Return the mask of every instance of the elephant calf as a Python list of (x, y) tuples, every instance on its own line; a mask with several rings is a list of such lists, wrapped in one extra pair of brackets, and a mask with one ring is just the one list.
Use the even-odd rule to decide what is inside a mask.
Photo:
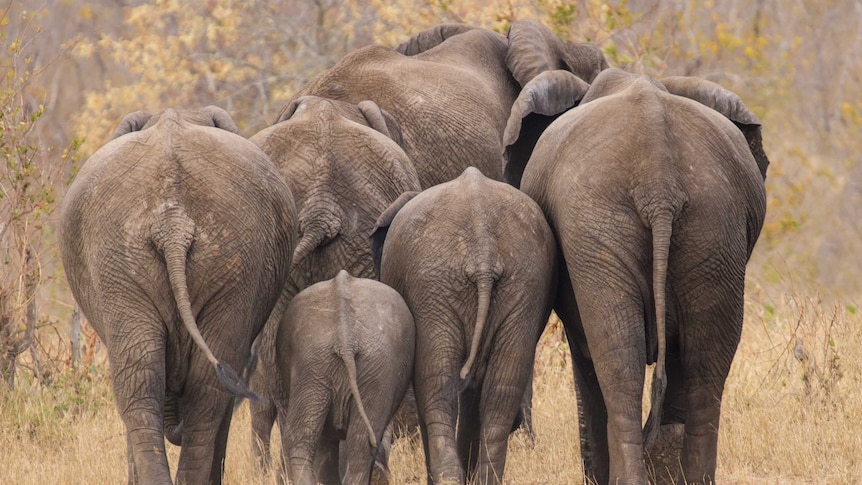
[[(285, 417), (285, 426), (281, 427), (284, 465), (292, 482), (297, 485), (340, 484), (339, 464), (345, 476), (345, 483), (366, 485), (370, 481), (375, 457), (381, 455), (381, 441), (384, 431), (402, 400), (410, 382), (413, 366), (415, 331), (413, 319), (403, 299), (392, 289), (374, 280), (352, 277), (343, 269), (335, 278), (315, 284), (297, 294), (288, 307), (278, 331), (276, 345), (277, 360), (285, 392), (277, 403)], [(344, 456), (339, 455), (339, 441), (345, 441)]]
[(429, 483), (452, 481), (463, 484), (469, 472), (480, 483), (501, 483), (509, 434), (531, 374), (536, 345), (549, 315), (555, 282), (556, 248), (553, 235), (538, 205), (514, 187), (488, 179), (472, 166), (456, 179), (416, 194), (404, 194), (380, 216), (371, 246), (380, 265), (381, 280), (402, 294), (416, 321), (416, 356), (414, 386), (429, 474)]

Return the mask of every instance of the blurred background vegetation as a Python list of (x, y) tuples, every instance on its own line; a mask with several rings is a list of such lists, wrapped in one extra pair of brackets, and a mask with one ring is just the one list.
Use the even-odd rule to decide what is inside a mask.
[[(764, 145), (772, 163), (767, 178), (768, 218), (749, 268), (748, 299), (768, 317), (780, 306), (805, 294), (854, 314), (862, 294), (862, 162), (862, 3), (858, 0), (393, 0), (153, 0), (0, 0), (0, 152), (4, 158), (0, 182), (0, 368), (10, 383), (17, 355), (30, 351), (27, 365), (36, 376), (52, 374), (50, 366), (68, 365), (69, 347), (55, 348), (37, 337), (46, 333), (65, 334), (74, 304), (58, 259), (55, 229), (64, 190), (82, 161), (106, 142), (123, 115), (136, 110), (217, 105), (229, 111), (246, 137), (267, 126), (294, 91), (351, 50), (373, 43), (394, 45), (421, 30), (442, 22), (466, 22), (505, 33), (513, 19), (538, 18), (566, 41), (589, 41), (601, 47), (612, 66), (655, 76), (690, 75), (709, 79), (735, 91), (762, 120)], [(81, 339), (92, 358), (96, 338), (85, 330)]]

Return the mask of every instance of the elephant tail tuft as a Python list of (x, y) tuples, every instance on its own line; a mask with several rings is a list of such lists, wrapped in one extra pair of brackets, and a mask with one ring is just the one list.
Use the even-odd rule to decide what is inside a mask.
[(246, 398), (258, 402), (262, 400), (260, 396), (249, 390), (245, 381), (227, 364), (220, 362), (216, 363), (216, 373), (218, 378), (231, 394), (241, 398)]
[(666, 284), (669, 253), (674, 213), (670, 210), (661, 210), (655, 212), (649, 219), (652, 230), (653, 248), (653, 289), (655, 304), (658, 353), (653, 378), (651, 397), (651, 409), (646, 423), (644, 427), (644, 444), (648, 448), (653, 444), (659, 433), (664, 396), (667, 385), (667, 377), (665, 368), (666, 360)]

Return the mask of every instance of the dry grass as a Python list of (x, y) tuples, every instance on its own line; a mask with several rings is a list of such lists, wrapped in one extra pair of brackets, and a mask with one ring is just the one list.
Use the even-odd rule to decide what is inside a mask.
[[(748, 300), (746, 327), (724, 398), (719, 450), (718, 476), (725, 483), (855, 483), (862, 474), (862, 375), (858, 349), (862, 348), (862, 317), (854, 307), (832, 306), (808, 297), (784, 296), (779, 304), (763, 304), (756, 295)], [(37, 484), (122, 483), (126, 478), (124, 429), (113, 406), (105, 365), (98, 361), (82, 377), (62, 376), (46, 387), (20, 375), (16, 391), (0, 393), (0, 483)], [(535, 425), (538, 438), (535, 447), (520, 433), (511, 438), (506, 473), (507, 484), (582, 483), (577, 442), (576, 406), (566, 345), (559, 332), (548, 331), (541, 343), (536, 376)], [(250, 452), (248, 412), (244, 405), (235, 417), (226, 466), (226, 484), (275, 483), (274, 478), (259, 475)], [(419, 439), (403, 440), (395, 444), (391, 464), (393, 484), (424, 483), (424, 466)], [(175, 467), (179, 450), (170, 447), (170, 459)]]

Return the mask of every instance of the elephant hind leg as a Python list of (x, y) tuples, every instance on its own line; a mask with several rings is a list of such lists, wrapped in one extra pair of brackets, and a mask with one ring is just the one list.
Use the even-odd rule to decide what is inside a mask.
[(467, 477), (473, 476), (479, 461), (480, 421), (480, 396), (478, 390), (474, 388), (468, 388), (461, 393), (458, 398), (458, 424), (457, 429), (458, 453)]
[(324, 434), (320, 438), (314, 460), (314, 465), (317, 475), (317, 482), (323, 485), (341, 485), (341, 459), (342, 455), (340, 447), (341, 443), (339, 439), (328, 437)]
[[(374, 466), (375, 458), (377, 450), (371, 447), (369, 440), (369, 432), (367, 427), (361, 419), (352, 419), (349, 425), (346, 440), (347, 475), (345, 478), (345, 483), (356, 484), (366, 484), (370, 481)], [(379, 444), (383, 436), (383, 429), (375, 429), (377, 443)], [(374, 428), (381, 428), (379, 425)]]
[[(158, 322), (156, 318), (149, 319), (139, 316), (119, 316), (113, 321), (102, 324), (102, 328), (110, 329), (107, 340), (111, 371), (111, 380), (118, 411), (126, 429), (129, 480), (130, 484), (143, 483), (172, 484), (165, 448), (163, 411), (165, 403), (165, 353), (166, 339), (163, 328), (159, 325), (148, 325), (147, 321)], [(131, 326), (136, 330), (132, 335), (128, 330)], [(130, 344), (129, 339), (134, 339), (134, 345)]]
[(451, 340), (446, 322), (458, 322), (460, 317), (447, 309), (449, 302), (433, 302), (413, 312), (417, 330), (414, 375), (414, 390), (426, 454), (426, 465), (429, 470), (429, 483), (453, 482), (463, 484), (465, 480), (464, 470), (458, 451), (456, 432), (460, 394), (452, 391), (452, 381), (456, 378), (465, 357), (464, 348)]
[[(290, 398), (285, 415), (285, 426), (281, 427), (283, 466), (291, 481), (296, 485), (313, 485), (317, 483), (316, 476), (315, 455), (319, 448), (326, 419), (330, 411), (331, 402), (329, 393), (322, 384), (316, 386), (308, 385), (301, 388), (295, 385), (291, 386), (289, 394)], [(334, 466), (337, 476), (337, 461)], [(337, 454), (337, 443), (335, 447)]]
[(472, 460), (476, 465), (472, 471), (473, 483), (480, 484), (502, 484), (508, 441), (512, 419), (517, 414), (520, 401), (523, 396), (523, 387), (500, 381), (490, 375), (486, 377), (480, 405), (480, 428), (478, 434), (477, 456)]

